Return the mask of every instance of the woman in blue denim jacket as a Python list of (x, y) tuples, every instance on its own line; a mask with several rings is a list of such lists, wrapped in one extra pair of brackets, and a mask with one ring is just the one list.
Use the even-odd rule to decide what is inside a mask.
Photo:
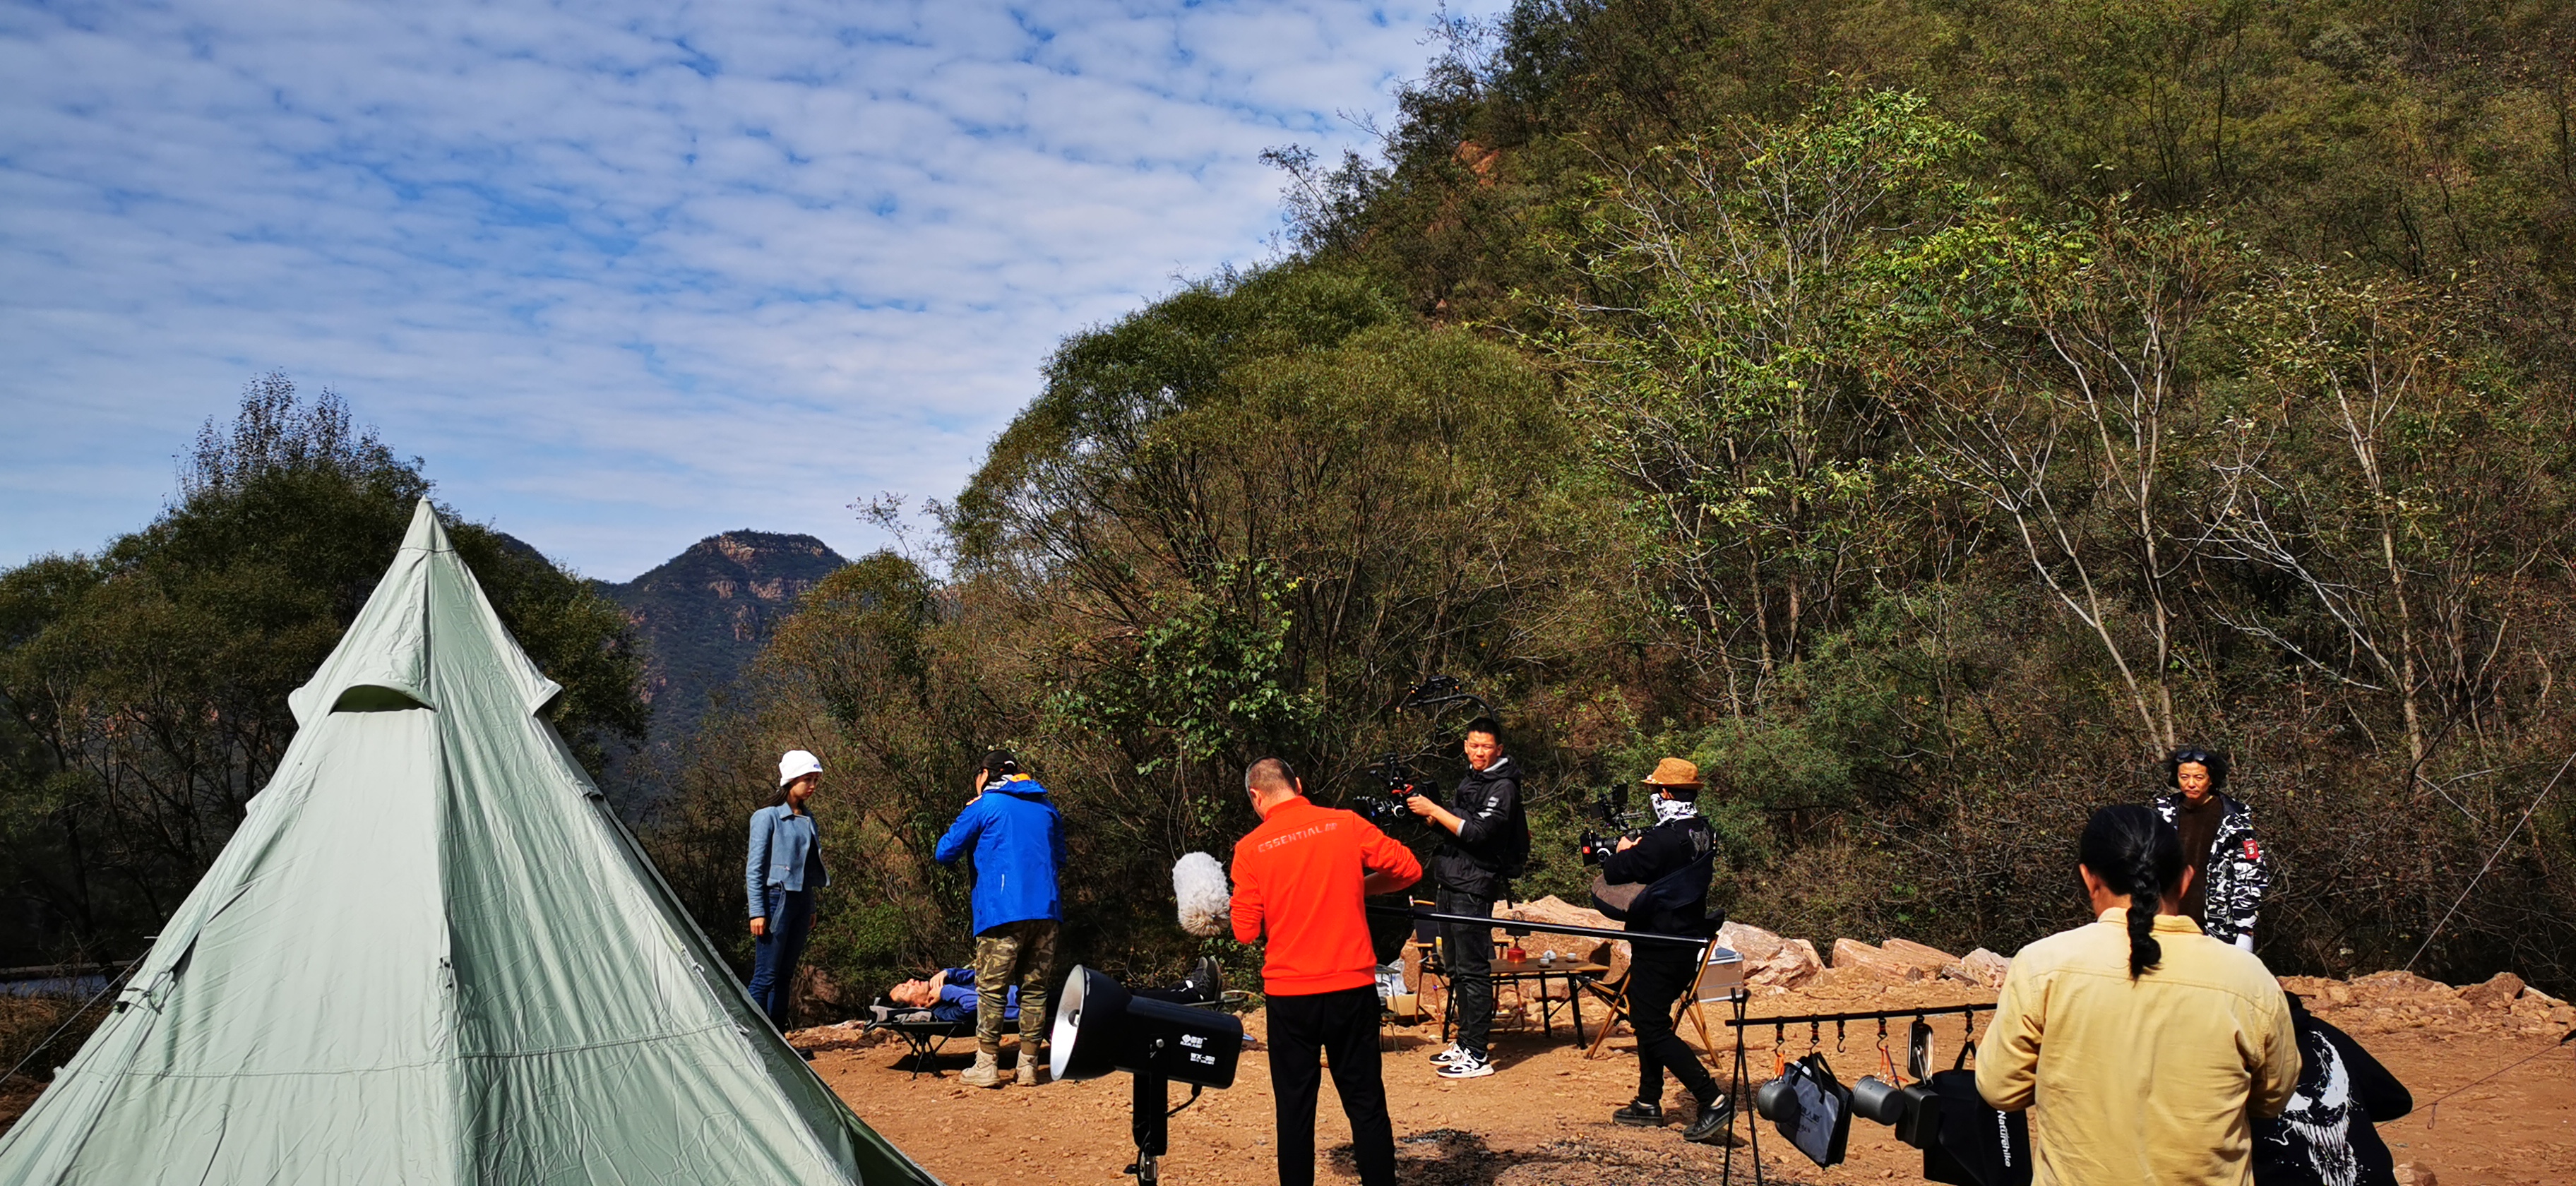
[(772, 804), (755, 812), (750, 819), (746, 880), (750, 931), (754, 938), (754, 971), (748, 986), (750, 996), (783, 1032), (794, 974), (815, 918), (815, 893), (829, 882), (812, 816), (802, 809), (819, 783), (821, 763), (810, 751), (791, 750), (782, 757), (779, 767), (780, 790)]

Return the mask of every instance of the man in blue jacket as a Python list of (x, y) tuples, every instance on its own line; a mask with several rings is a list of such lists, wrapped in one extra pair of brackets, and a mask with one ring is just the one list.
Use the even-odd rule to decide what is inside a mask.
[(1010, 988), (1018, 987), (1020, 1044), (1017, 1080), (1023, 1087), (1036, 1085), (1039, 1066), (1043, 1064), (1048, 988), (1061, 909), (1056, 876), (1065, 854), (1060, 817), (1043, 786), (1023, 772), (1009, 751), (989, 752), (976, 778), (976, 795), (936, 846), (935, 860), (950, 865), (973, 848), (972, 909), (977, 938), (974, 966), (977, 995), (978, 1061), (961, 1078), (968, 1085), (998, 1088), (1000, 1040)]

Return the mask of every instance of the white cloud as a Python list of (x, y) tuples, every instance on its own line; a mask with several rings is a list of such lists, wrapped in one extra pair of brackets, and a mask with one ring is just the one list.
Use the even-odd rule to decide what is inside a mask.
[(445, 498), (597, 576), (628, 577), (707, 533), (742, 526), (816, 533), (848, 552), (876, 542), (844, 507), (883, 489), (947, 496), (1036, 385), (1036, 368), (1062, 335), (1127, 312), (1183, 276), (1258, 258), (1276, 224), (1278, 181), (1256, 154), (1292, 140), (1333, 152), (1362, 138), (1335, 113), (1385, 110), (1394, 82), (1421, 70), (1429, 3), (977, 4), (374, 4), (0, 5), (0, 355), (0, 420), (0, 560), (95, 545), (148, 519), (168, 490), (172, 455), (257, 372), (282, 367), (307, 387), (335, 387), (399, 449), (425, 456)]

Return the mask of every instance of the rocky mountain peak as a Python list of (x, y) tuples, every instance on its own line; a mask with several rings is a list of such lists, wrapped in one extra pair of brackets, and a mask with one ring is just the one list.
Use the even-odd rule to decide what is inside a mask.
[(599, 592), (622, 606), (646, 647), (646, 695), (655, 708), (650, 740), (657, 744), (675, 740), (694, 730), (711, 694), (731, 684), (808, 590), (848, 562), (817, 537), (746, 530), (728, 531), (702, 539), (668, 561), (626, 583), (598, 583)]

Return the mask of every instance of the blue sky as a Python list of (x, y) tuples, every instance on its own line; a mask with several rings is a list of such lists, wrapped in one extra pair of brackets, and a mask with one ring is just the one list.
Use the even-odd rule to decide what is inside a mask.
[[(1423, 69), (1431, 3), (952, 4), (742, 2), (658, 5), (404, 2), (0, 3), (0, 503), (0, 563), (95, 546), (152, 518), (172, 486), (173, 456), (258, 373), (281, 368), (308, 391), (331, 387), (401, 452), (421, 456), (443, 499), (593, 576), (624, 580), (708, 533), (742, 527), (814, 533), (849, 554), (880, 542), (847, 507), (882, 491), (947, 498), (1034, 386), (1054, 342), (1221, 266), (1269, 257), (1281, 180), (1256, 157), (1275, 144), (1370, 148), (1351, 118), (1387, 112), (1393, 87)], [(1500, 2), (1450, 6), (1474, 17)]]

